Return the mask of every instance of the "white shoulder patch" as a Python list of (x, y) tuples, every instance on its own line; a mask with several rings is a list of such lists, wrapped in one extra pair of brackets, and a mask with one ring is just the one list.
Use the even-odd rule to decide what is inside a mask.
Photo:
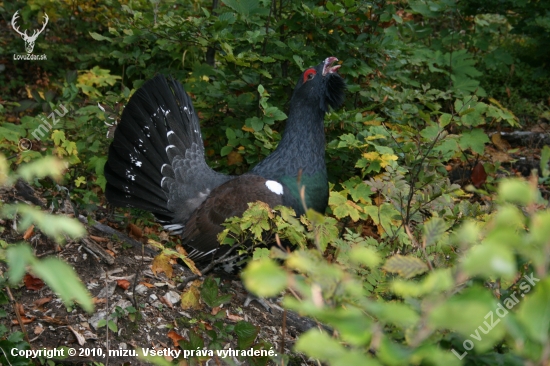
[(283, 193), (283, 187), (279, 182), (272, 180), (267, 180), (265, 183), (265, 184), (269, 190), (278, 195), (282, 195)]

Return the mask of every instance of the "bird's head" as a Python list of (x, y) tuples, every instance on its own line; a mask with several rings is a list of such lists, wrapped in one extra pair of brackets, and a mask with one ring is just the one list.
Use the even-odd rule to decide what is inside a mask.
[(295, 88), (292, 100), (297, 100), (301, 103), (314, 103), (318, 102), (320, 109), (324, 112), (328, 112), (328, 105), (335, 109), (339, 108), (342, 104), (344, 100), (346, 86), (344, 80), (337, 72), (341, 65), (335, 64), (338, 60), (336, 57), (329, 57), (316, 66), (309, 68), (303, 72)]

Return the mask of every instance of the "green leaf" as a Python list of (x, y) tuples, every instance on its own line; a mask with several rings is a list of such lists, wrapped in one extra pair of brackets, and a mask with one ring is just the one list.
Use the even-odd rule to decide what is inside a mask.
[(255, 70), (259, 73), (269, 79), (272, 79), (272, 76), (267, 70), (259, 68), (259, 69)]
[(21, 135), (16, 132), (1, 126), (0, 127), (0, 133), (1, 139), (4, 139), (11, 142), (18, 143), (21, 137)]
[(459, 114), (461, 116), (460, 121), (466, 126), (470, 126), (474, 127), (485, 123), (485, 119), (484, 115), (489, 107), (485, 103), (481, 102), (472, 102), (473, 107), (467, 109), (465, 105)]
[(287, 115), (276, 107), (269, 107), (265, 109), (264, 114), (269, 117), (272, 118), (277, 121), (284, 120), (287, 118)]
[(441, 218), (435, 217), (427, 221), (424, 225), (424, 232), (425, 246), (429, 246), (435, 244), (441, 237), (445, 233), (446, 229), (446, 224)]
[(243, 215), (239, 225), (240, 228), (243, 232), (247, 230), (254, 234), (254, 238), (257, 242), (262, 240), (263, 233), (271, 228), (270, 224), (270, 220), (271, 208), (267, 204), (257, 201), (259, 202), (250, 203), (248, 204), (249, 208), (245, 212)]
[(223, 158), (223, 156), (227, 156), (232, 150), (233, 152), (233, 146), (225, 146), (221, 148), (220, 154)]
[(211, 277), (207, 277), (204, 281), (201, 290), (201, 298), (206, 304), (212, 308), (219, 306), (230, 301), (232, 296), (230, 294), (226, 295), (218, 296), (218, 283)]
[(275, 296), (285, 289), (288, 283), (288, 274), (283, 270), (274, 262), (268, 258), (262, 258), (259, 260), (255, 260), (250, 262), (242, 273), (244, 284), (247, 289), (261, 297), (266, 297)]
[[(519, 288), (522, 292), (520, 293), (522, 300), (517, 315), (519, 320), (526, 329), (530, 337), (531, 337), (542, 345), (547, 343), (549, 339), (550, 329), (550, 278), (541, 280), (532, 274), (523, 276)], [(535, 291), (531, 294), (530, 292), (534, 286)]]
[(420, 282), (397, 279), (391, 284), (392, 291), (399, 296), (406, 297), (418, 297), (429, 294), (439, 293), (450, 290), (454, 285), (454, 283), (450, 269), (435, 269), (434, 271), (430, 271)]
[(458, 332), (465, 337), (472, 341), (477, 352), (484, 352), (488, 350), (502, 338), (506, 331), (504, 324), (500, 320), (502, 311), (497, 312), (497, 304), (490, 290), (478, 286), (474, 286), (463, 290), (446, 301), (435, 306), (432, 310), (429, 316), (428, 324), (436, 329), (448, 329)]
[(232, 9), (240, 15), (246, 17), (256, 12), (260, 6), (259, 0), (222, 0), (223, 3)]
[(532, 245), (530, 246), (534, 251), (533, 255), (535, 256), (534, 260), (540, 261), (542, 266), (542, 263), (547, 259), (543, 256), (539, 256), (538, 251), (545, 247), (547, 241), (550, 236), (550, 210), (546, 210), (544, 211), (535, 213), (532, 217), (529, 227), (530, 239)]
[(95, 183), (104, 191), (105, 191), (105, 186), (106, 188), (107, 181), (104, 175), (99, 175), (96, 179)]
[(471, 148), (474, 152), (483, 156), (485, 144), (490, 141), (488, 137), (483, 130), (479, 129), (474, 129), (471, 131), (467, 131), (463, 132), (461, 138), (460, 136), (459, 143), (460, 147), (464, 150)]
[(360, 210), (363, 211), (362, 208), (352, 201), (348, 200), (346, 196), (339, 192), (331, 191), (329, 199), (329, 204), (334, 214), (338, 218), (343, 218), (349, 216), (354, 222), (360, 220)]
[(258, 132), (262, 131), (264, 126), (264, 122), (260, 119), (257, 117), (254, 117), (247, 119), (245, 122), (246, 125), (254, 129), (254, 131)]
[(228, 22), (226, 23), (231, 24), (235, 23), (236, 19), (236, 17), (235, 13), (231, 12), (225, 12), (227, 13), (223, 13), (218, 16), (218, 20), (221, 22)]
[(294, 60), (298, 66), (300, 70), (303, 70), (304, 68), (304, 64), (303, 59), (299, 56), (295, 54), (293, 57)]
[(76, 178), (74, 182), (76, 186), (77, 187), (81, 187), (79, 186), (86, 183), (86, 178), (83, 176), (79, 176), (78, 178), (77, 176), (77, 180)]
[(350, 344), (360, 346), (365, 345), (370, 341), (372, 333), (368, 330), (372, 327), (373, 322), (369, 316), (365, 316), (364, 312), (354, 307), (347, 307), (349, 308), (326, 309), (310, 314), (322, 322), (334, 327), (341, 335), (342, 339)]
[(226, 130), (226, 136), (228, 140), (234, 140), (236, 139), (236, 135), (234, 130), (233, 129), (228, 127)]
[(442, 113), (439, 118), (439, 125), (442, 129), (443, 128), (448, 125), (451, 121), (452, 119), (452, 115), (447, 113)]
[(17, 284), (22, 278), (26, 271), (26, 267), (28, 263), (34, 260), (34, 256), (31, 248), (27, 245), (18, 245), (9, 248), (6, 254), (9, 265), (8, 270), (9, 277), (9, 281), (12, 286)]
[(107, 323), (108, 328), (113, 332), (115, 333), (118, 332), (118, 327), (116, 323), (112, 320), (108, 320)]
[(300, 336), (296, 343), (295, 347), (298, 352), (303, 352), (309, 356), (320, 360), (334, 366), (347, 366), (354, 365), (375, 366), (380, 365), (377, 361), (373, 360), (370, 356), (353, 348), (349, 349), (345, 347), (337, 340), (332, 338), (325, 333), (315, 329), (311, 329)]
[(244, 321), (239, 321), (235, 326), (234, 330), (237, 337), (237, 345), (239, 349), (244, 350), (249, 349), (253, 344), (259, 332), (260, 328), (248, 322)]
[(59, 146), (60, 144), (66, 140), (65, 133), (62, 131), (58, 130), (54, 130), (53, 132), (52, 130), (52, 138), (54, 142), (55, 145)]
[(432, 123), (430, 123), (430, 125), (422, 130), (421, 129), (420, 133), (424, 138), (428, 140), (432, 140), (432, 141), (437, 138), (441, 130), (441, 128), (438, 124)]
[(21, 216), (20, 228), (23, 230), (34, 224), (45, 234), (60, 243), (64, 243), (66, 235), (72, 238), (78, 238), (85, 235), (86, 231), (80, 222), (75, 219), (63, 216), (56, 216), (47, 214), (32, 206), (21, 204), (17, 204), (15, 205), (4, 205), (0, 211), (4, 215), (12, 217), (16, 214), (22, 215)]
[(393, 205), (389, 203), (384, 203), (379, 206), (374, 205), (366, 206), (362, 207), (368, 215), (373, 221), (375, 224), (380, 225), (388, 232), (392, 232), (394, 225), (394, 217), (399, 214)]
[(417, 312), (416, 312), (408, 305), (402, 303), (390, 302), (386, 303), (382, 301), (368, 303), (366, 307), (371, 314), (384, 323), (388, 323), (404, 327), (411, 327), (416, 325), (420, 318)]
[(62, 175), (63, 170), (65, 170), (66, 166), (63, 161), (52, 156), (48, 156), (43, 158), (21, 166), (19, 168), (17, 171), (17, 175), (25, 180), (29, 182), (33, 181), (36, 178), (50, 177), (56, 181), (60, 179)]
[(92, 299), (86, 288), (79, 279), (77, 274), (74, 271), (71, 266), (57, 258), (48, 258), (38, 261), (37, 259), (31, 266), (33, 272), (45, 282), (56, 294), (57, 292), (67, 306), (74, 300), (79, 303), (82, 308), (88, 312), (93, 312), (93, 304)]
[(316, 244), (318, 244), (321, 251), (325, 250), (329, 242), (333, 241), (337, 238), (339, 231), (338, 232), (337, 222), (334, 218), (328, 217), (321, 214), (312, 209), (308, 209), (306, 215), (308, 219), (311, 223), (313, 227), (313, 233), (314, 239)]
[(193, 330), (189, 332), (189, 341), (181, 340), (179, 342), (183, 349), (192, 350), (203, 349), (204, 345), (204, 340), (198, 335), (196, 331)]
[(438, 16), (441, 9), (433, 2), (426, 3), (425, 1), (419, 0), (412, 0), (408, 3), (411, 10), (412, 8), (413, 13), (420, 14), (427, 18), (430, 18)]
[(380, 255), (373, 249), (369, 247), (354, 247), (351, 249), (350, 258), (351, 260), (356, 263), (362, 264), (370, 268), (376, 268), (379, 264), (381, 260)]
[(499, 185), (498, 190), (498, 194), (501, 199), (507, 202), (513, 203), (525, 206), (536, 201), (538, 195), (536, 189), (530, 186), (528, 182), (522, 180), (516, 179), (503, 179)]
[(253, 260), (257, 260), (261, 258), (268, 258), (270, 254), (270, 250), (267, 248), (255, 248), (253, 254), (252, 258)]
[(261, 95), (259, 96), (264, 96), (265, 90), (265, 89), (262, 84), (259, 84), (257, 88), (258, 92)]
[(473, 276), (480, 275), (486, 278), (503, 277), (511, 280), (516, 275), (516, 262), (513, 252), (505, 246), (497, 245), (481, 244), (474, 247), (468, 251), (463, 261), (464, 269), (468, 275)]
[(394, 255), (385, 262), (383, 269), (389, 272), (393, 273), (397, 273), (401, 276), (405, 278), (411, 278), (415, 276), (423, 273), (428, 270), (428, 266), (421, 260), (419, 258), (410, 256)]
[(90, 158), (88, 167), (90, 167), (94, 169), (96, 175), (103, 175), (104, 173), (104, 167), (107, 160), (107, 157), (103, 156), (95, 156), (91, 158)]
[(89, 32), (90, 36), (94, 39), (100, 41), (106, 40), (107, 41), (112, 42), (112, 39), (99, 34), (95, 32)]
[(201, 306), (200, 301), (200, 296), (198, 286), (193, 281), (190, 286), (181, 293), (180, 304), (181, 308), (185, 310), (190, 309), (200, 309)]

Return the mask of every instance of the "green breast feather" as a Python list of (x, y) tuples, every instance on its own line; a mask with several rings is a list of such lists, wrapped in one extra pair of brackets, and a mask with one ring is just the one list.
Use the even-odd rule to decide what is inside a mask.
[(294, 202), (290, 202), (290, 204), (296, 211), (297, 215), (304, 214), (303, 206), (301, 200), (300, 191), (304, 185), (305, 189), (305, 199), (307, 208), (311, 208), (321, 213), (325, 211), (328, 199), (328, 184), (325, 172), (320, 172), (309, 176), (303, 175), (298, 183), (297, 177), (284, 176), (281, 180), (281, 183), (286, 186)]

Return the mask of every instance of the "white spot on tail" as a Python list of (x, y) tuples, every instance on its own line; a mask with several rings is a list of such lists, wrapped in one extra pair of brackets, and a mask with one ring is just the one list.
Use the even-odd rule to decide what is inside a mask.
[(132, 163), (134, 163), (137, 167), (141, 167), (142, 166), (142, 162), (138, 160), (137, 161), (137, 157), (131, 154), (129, 154), (130, 159)]
[(272, 180), (267, 180), (265, 183), (265, 184), (269, 190), (278, 195), (282, 195), (283, 193), (283, 187), (279, 182)]
[(168, 145), (165, 150), (167, 153), (170, 148), (175, 148), (175, 145)]
[(157, 109), (157, 112), (155, 112), (153, 115), (154, 116), (156, 116), (157, 113), (158, 112), (161, 111), (162, 111), (162, 114), (163, 112), (164, 116), (167, 116), (170, 112), (170, 110), (168, 109), (166, 110), (161, 106), (160, 105)]
[(170, 130), (169, 132), (168, 130), (167, 136), (170, 136), (171, 134), (175, 134), (174, 131)]

